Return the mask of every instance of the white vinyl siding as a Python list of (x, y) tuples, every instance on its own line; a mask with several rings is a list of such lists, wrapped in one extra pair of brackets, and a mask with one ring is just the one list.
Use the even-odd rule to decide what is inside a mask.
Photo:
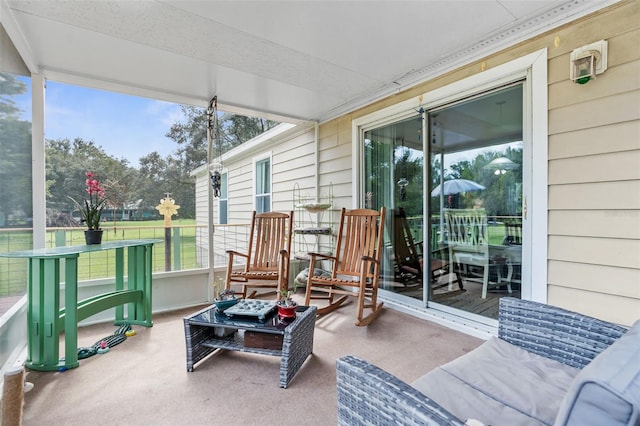
[[(568, 42), (559, 49), (550, 50), (549, 70), (549, 180), (548, 299), (550, 303), (610, 321), (629, 325), (640, 315), (640, 78), (640, 50), (637, 45), (640, 34), (640, 3), (633, 2), (599, 15), (576, 27), (566, 30), (560, 39)], [(594, 80), (584, 85), (575, 84), (568, 79), (569, 51), (600, 38), (608, 41), (608, 69)]]

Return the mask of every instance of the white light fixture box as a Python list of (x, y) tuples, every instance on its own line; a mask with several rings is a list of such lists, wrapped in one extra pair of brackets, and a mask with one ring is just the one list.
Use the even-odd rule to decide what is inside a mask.
[(608, 43), (605, 39), (583, 46), (572, 51), (570, 55), (570, 76), (571, 80), (579, 84), (585, 84), (599, 74), (603, 73), (607, 68), (607, 55)]

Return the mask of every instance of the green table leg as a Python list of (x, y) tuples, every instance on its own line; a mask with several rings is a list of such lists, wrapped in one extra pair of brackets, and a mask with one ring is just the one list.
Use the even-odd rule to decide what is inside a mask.
[[(124, 248), (117, 248), (115, 252), (115, 290), (118, 291), (124, 290)], [(118, 305), (115, 309), (115, 314), (116, 324), (120, 324), (124, 322), (124, 305)]]
[[(141, 300), (127, 304), (127, 319), (117, 317), (116, 324), (120, 324), (125, 323), (141, 325), (149, 327), (153, 325), (152, 321), (151, 306), (152, 297), (151, 293), (152, 283), (152, 244), (128, 247), (128, 263), (127, 267), (128, 271), (127, 288), (130, 290), (137, 290), (141, 291), (143, 295)], [(116, 265), (116, 275), (118, 270)], [(117, 291), (120, 288), (116, 287)]]
[[(142, 289), (140, 284), (144, 278), (145, 269), (144, 266), (144, 246), (138, 246), (134, 247), (129, 247), (129, 266), (135, 268), (130, 272), (128, 285), (130, 290), (135, 290)], [(134, 304), (133, 305), (133, 312), (130, 318), (138, 323), (143, 323), (146, 319), (142, 300), (141, 300)]]
[[(45, 363), (44, 356), (44, 323), (43, 319), (44, 299), (44, 259), (30, 258), (29, 263), (28, 292), (27, 312), (28, 328), (28, 358), (25, 364), (31, 368)], [(59, 285), (54, 282), (51, 285), (59, 287)]]
[(31, 369), (47, 371), (58, 369), (59, 357), (59, 337), (56, 333), (56, 319), (59, 308), (59, 292), (60, 288), (59, 273), (59, 259), (47, 259), (35, 258), (32, 263), (32, 282), (34, 293), (32, 297), (32, 342), (34, 349), (30, 354), (30, 360), (26, 363)]
[[(77, 324), (78, 322), (78, 293), (77, 272), (78, 268), (77, 263), (77, 257), (69, 257), (65, 259), (65, 311), (64, 328), (65, 350), (65, 359), (59, 363), (66, 369), (75, 368), (79, 366), (77, 349), (78, 350)], [(59, 335), (60, 331), (58, 329), (56, 335)]]
[[(28, 359), (26, 364), (28, 368), (41, 371), (55, 371), (62, 367), (69, 368), (74, 368), (78, 366), (76, 345), (77, 341), (76, 318), (75, 308), (71, 310), (71, 320), (68, 316), (65, 321), (65, 353), (70, 355), (70, 360), (60, 361), (59, 356), (59, 337), (61, 331), (57, 325), (60, 309), (60, 258), (33, 258), (29, 260), (30, 268), (27, 317), (29, 325), (28, 334)], [(65, 304), (75, 307), (77, 303), (77, 255), (65, 258), (65, 279), (66, 291)]]
[(150, 327), (153, 325), (152, 318), (152, 265), (153, 257), (152, 255), (153, 245), (149, 244), (144, 247), (144, 252), (145, 256), (144, 260), (145, 268), (144, 280), (143, 297), (144, 310), (145, 312), (146, 326)]

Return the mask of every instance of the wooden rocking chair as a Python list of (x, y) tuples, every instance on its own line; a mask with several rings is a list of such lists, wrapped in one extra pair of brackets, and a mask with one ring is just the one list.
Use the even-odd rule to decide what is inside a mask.
[[(394, 209), (394, 260), (397, 278), (404, 282), (411, 279), (422, 281), (423, 272), (423, 241), (414, 241), (404, 208)], [(455, 276), (460, 290), (464, 290), (461, 276), (458, 271), (453, 271), (447, 255), (442, 248), (431, 253), (430, 266), (432, 290), (437, 283), (440, 277), (448, 276), (452, 272)]]
[[(309, 253), (310, 257), (309, 271), (316, 271), (315, 261), (330, 260), (333, 264), (330, 277), (309, 274), (306, 291), (305, 304), (309, 306), (311, 299), (328, 300), (328, 305), (318, 309), (318, 315), (326, 314), (336, 309), (350, 296), (357, 297), (357, 313), (356, 326), (365, 326), (371, 323), (380, 313), (383, 303), (377, 303), (377, 295), (384, 230), (385, 208), (383, 207), (378, 211), (366, 209), (342, 210), (339, 224), (336, 250), (334, 256), (317, 253)], [(328, 294), (322, 295), (312, 294), (312, 292), (322, 292)], [(368, 315), (364, 316), (365, 309), (370, 309)], [(336, 300), (335, 295), (341, 295)]]
[(406, 283), (407, 281), (416, 280), (421, 281), (423, 264), (422, 253), (422, 242), (415, 242), (405, 212), (403, 208), (393, 209), (394, 220), (393, 241), (394, 260), (396, 276), (401, 282)]
[[(258, 291), (249, 292), (249, 288), (272, 288), (276, 289), (279, 301), (282, 290), (288, 289), (289, 267), (291, 244), (293, 212), (285, 213), (274, 212), (258, 213), (254, 211), (252, 217), (248, 251), (246, 254), (231, 250), (226, 251), (229, 255), (225, 287), (228, 291), (233, 283), (242, 283), (242, 293), (236, 292), (236, 295), (252, 299)], [(244, 271), (233, 271), (235, 257), (242, 257), (245, 261)]]

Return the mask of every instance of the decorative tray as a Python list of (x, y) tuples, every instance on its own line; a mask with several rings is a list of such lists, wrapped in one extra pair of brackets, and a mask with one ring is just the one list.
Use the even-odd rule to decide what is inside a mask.
[(224, 314), (230, 317), (236, 316), (255, 317), (262, 321), (270, 313), (276, 308), (276, 301), (249, 300), (245, 299), (240, 301), (232, 307), (227, 308), (224, 312)]

